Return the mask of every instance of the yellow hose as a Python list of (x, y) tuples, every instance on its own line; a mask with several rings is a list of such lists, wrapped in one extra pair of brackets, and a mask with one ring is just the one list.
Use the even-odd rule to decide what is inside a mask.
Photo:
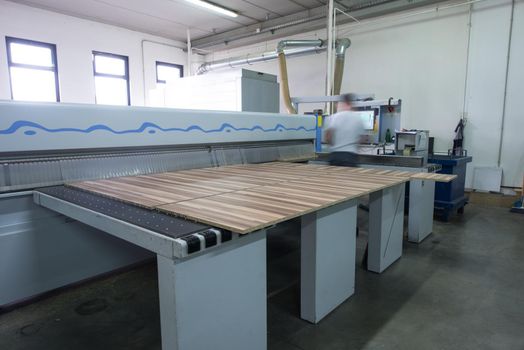
[(286, 60), (284, 52), (279, 52), (278, 57), (280, 74), (281, 80), (280, 84), (281, 94), (284, 100), (285, 107), (289, 114), (297, 114), (297, 109), (293, 105), (291, 101), (289, 86), (288, 82), (287, 67)]

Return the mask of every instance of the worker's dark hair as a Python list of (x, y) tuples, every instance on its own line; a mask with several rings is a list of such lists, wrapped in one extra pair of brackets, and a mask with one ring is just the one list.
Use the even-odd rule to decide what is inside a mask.
[(342, 102), (344, 102), (348, 104), (352, 104), (354, 102), (358, 100), (358, 98), (357, 94), (353, 93), (346, 93), (341, 96), (342, 98)]

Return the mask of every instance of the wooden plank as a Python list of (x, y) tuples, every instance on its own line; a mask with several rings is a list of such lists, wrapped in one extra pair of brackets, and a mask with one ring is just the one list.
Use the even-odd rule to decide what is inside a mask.
[(270, 193), (277, 197), (288, 198), (293, 199), (297, 199), (301, 200), (300, 204), (317, 204), (319, 205), (331, 202), (332, 201), (336, 201), (344, 197), (344, 195), (336, 195), (321, 193), (318, 191), (310, 190), (312, 191), (306, 191), (294, 188), (287, 187), (287, 184), (274, 184), (276, 185), (271, 185), (252, 188), (245, 191), (254, 192)]
[(296, 183), (306, 184), (311, 187), (315, 187), (320, 188), (329, 187), (338, 191), (344, 191), (348, 190), (354, 193), (361, 195), (366, 194), (401, 182), (403, 181), (389, 182), (385, 183), (377, 182), (372, 183), (345, 179), (343, 180), (338, 179), (333, 181), (328, 182), (323, 179), (305, 179), (297, 181), (292, 181)]
[(176, 216), (182, 217), (191, 220), (239, 233), (245, 233), (252, 232), (245, 228), (249, 228), (258, 227), (261, 223), (253, 221), (249, 221), (233, 216), (224, 216), (224, 213), (220, 212), (216, 212), (216, 210), (204, 210), (197, 208), (193, 208), (187, 205), (183, 205), (180, 203), (176, 203), (159, 206), (158, 210), (166, 212), (170, 214), (176, 213)]
[(263, 192), (256, 191), (256, 187), (251, 189), (242, 191), (235, 192), (235, 194), (239, 194), (244, 195), (251, 197), (253, 201), (260, 199), (266, 199), (279, 204), (284, 203), (281, 205), (294, 205), (303, 206), (302, 210), (307, 210), (307, 208), (314, 206), (318, 206), (322, 205), (322, 202), (317, 204), (311, 202), (307, 204), (303, 204), (305, 199), (289, 194), (284, 195), (286, 196), (282, 196), (282, 192), (277, 195), (270, 191), (261, 191)]
[[(168, 185), (173, 186), (183, 185), (189, 188), (193, 188), (207, 190), (216, 190), (217, 186), (217, 182), (209, 181), (193, 181), (182, 179), (182, 180), (175, 178), (159, 176), (142, 176), (141, 178), (145, 179), (154, 183), (160, 183)], [(222, 182), (218, 183), (223, 190), (231, 190), (231, 191), (244, 187), (236, 185)], [(161, 175), (168, 175), (166, 174), (158, 174)]]
[(158, 206), (159, 210), (172, 214), (180, 215), (197, 221), (227, 229), (237, 232), (245, 233), (250, 232), (250, 228), (254, 227), (258, 227), (274, 220), (278, 220), (278, 216), (273, 215), (269, 215), (262, 211), (255, 211), (242, 208), (238, 205), (233, 209), (229, 206), (224, 206), (219, 202), (208, 199), (197, 199), (189, 201)]
[(421, 179), (430, 179), (439, 182), (448, 182), (456, 178), (456, 175), (452, 175), (429, 173), (419, 172), (421, 173), (415, 173), (407, 171), (395, 170), (376, 168), (343, 167), (317, 164), (311, 164), (303, 165), (295, 163), (273, 162), (271, 163), (264, 163), (265, 166), (274, 168), (279, 167), (282, 169), (291, 169), (300, 166), (305, 170), (308, 169), (315, 169), (324, 170), (330, 172), (364, 174), (371, 175), (403, 177)]
[(180, 193), (167, 192), (160, 189), (152, 188), (146, 188), (146, 187), (134, 184), (129, 184), (119, 180), (115, 179), (113, 180), (103, 180), (106, 181), (102, 184), (97, 183), (96, 186), (103, 185), (106, 189), (108, 188), (113, 191), (119, 191), (125, 192), (124, 198), (129, 194), (144, 196), (151, 199), (156, 200), (167, 203), (190, 199), (193, 197), (188, 193), (183, 192), (185, 191), (180, 191)]
[(198, 168), (199, 172), (191, 175), (201, 176), (211, 178), (222, 181), (237, 183), (237, 182), (256, 185), (261, 185), (273, 183), (276, 179), (270, 176), (264, 177), (252, 172), (242, 172), (238, 170), (228, 169), (221, 169), (216, 175), (214, 169), (209, 168), (205, 169), (199, 169)]
[(415, 173), (410, 176), (410, 178), (414, 179), (427, 180), (431, 180), (437, 182), (449, 182), (458, 177), (455, 175), (440, 174), (434, 173)]
[(129, 193), (128, 191), (107, 187), (100, 183), (94, 184), (87, 182), (80, 183), (74, 183), (69, 185), (69, 186), (86, 191), (95, 193), (108, 198), (117, 199), (128, 203), (147, 208), (152, 209), (156, 206), (162, 204), (169, 203), (166, 201), (161, 201), (157, 199), (148, 198), (147, 196), (143, 196), (139, 194), (133, 193)]
[(354, 198), (407, 181), (413, 173), (374, 169), (352, 168), (277, 162), (273, 163), (228, 166), (216, 168), (197, 169), (95, 181), (87, 181), (69, 185), (88, 191), (171, 214), (240, 233), (250, 232)]
[(119, 178), (114, 180), (114, 182), (133, 186), (137, 186), (144, 190), (154, 193), (159, 192), (171, 195), (180, 196), (180, 200), (184, 200), (219, 194), (223, 192), (222, 190), (212, 189), (206, 188), (206, 189), (196, 186), (189, 186), (185, 184), (178, 184), (175, 186), (158, 181), (154, 178), (150, 179), (144, 179), (140, 177), (126, 177), (124, 178)]
[(275, 197), (270, 198), (259, 196), (256, 194), (247, 192), (239, 191), (237, 192), (229, 193), (217, 196), (228, 202), (246, 205), (249, 206), (254, 205), (258, 207), (264, 208), (264, 210), (270, 211), (274, 209), (278, 210), (280, 212), (290, 212), (306, 210), (311, 206), (298, 203), (294, 203), (284, 200), (286, 199), (274, 198)]
[[(202, 184), (205, 186), (219, 187), (225, 189), (232, 189), (230, 190), (241, 189), (250, 186), (255, 186), (260, 184), (255, 182), (231, 177), (227, 179), (223, 178), (219, 178), (213, 179), (211, 177), (207, 178), (199, 176), (191, 175), (183, 175), (181, 176), (175, 173), (163, 173), (158, 175), (156, 178), (168, 180), (175, 182), (183, 183), (196, 184)], [(267, 183), (260, 183), (265, 185)]]

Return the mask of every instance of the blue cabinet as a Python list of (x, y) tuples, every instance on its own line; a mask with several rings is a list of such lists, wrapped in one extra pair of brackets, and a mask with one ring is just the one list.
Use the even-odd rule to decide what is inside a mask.
[(434, 206), (436, 211), (441, 214), (442, 219), (446, 221), (449, 219), (449, 215), (456, 210), (460, 213), (462, 213), (465, 205), (468, 201), (468, 197), (466, 196), (464, 191), (465, 187), (466, 167), (467, 163), (472, 161), (472, 156), (460, 156), (438, 155), (429, 155), (428, 163), (433, 163), (440, 164), (443, 168), (437, 173), (457, 175), (457, 178), (448, 183), (436, 183), (435, 190), (435, 199)]

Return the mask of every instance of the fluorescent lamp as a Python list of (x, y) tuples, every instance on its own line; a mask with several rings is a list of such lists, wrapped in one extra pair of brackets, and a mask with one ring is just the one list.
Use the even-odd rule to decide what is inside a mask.
[(238, 15), (237, 13), (233, 11), (217, 5), (213, 3), (202, 0), (184, 0), (190, 3), (201, 7), (230, 17), (237, 17)]

